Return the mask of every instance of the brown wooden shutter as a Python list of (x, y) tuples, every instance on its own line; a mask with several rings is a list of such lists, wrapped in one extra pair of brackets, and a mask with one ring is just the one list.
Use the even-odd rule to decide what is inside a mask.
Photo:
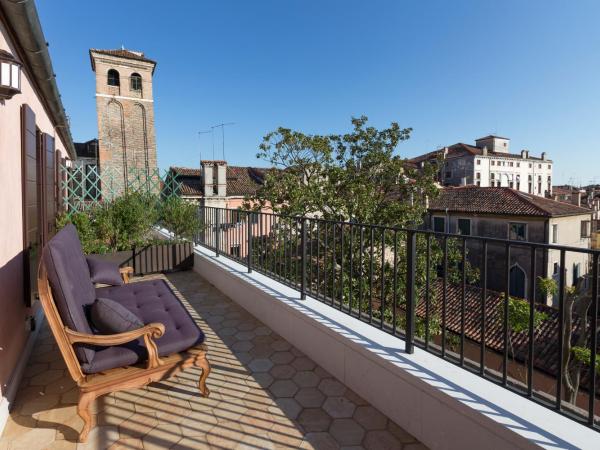
[(22, 172), (22, 204), (24, 253), (23, 251), (24, 273), (24, 298), (26, 306), (30, 307), (37, 288), (36, 271), (41, 249), (40, 228), (40, 207), (38, 185), (40, 168), (39, 163), (38, 143), (35, 119), (35, 113), (24, 103), (21, 112)]
[(44, 190), (43, 194), (44, 198), (44, 223), (45, 227), (44, 234), (44, 246), (55, 233), (56, 211), (56, 176), (54, 138), (50, 135), (43, 133), (44, 147)]
[(61, 190), (61, 180), (62, 174), (61, 170), (62, 158), (61, 156), (62, 154), (60, 150), (56, 150), (55, 155), (55, 178), (56, 182), (55, 189), (56, 211), (57, 215), (63, 211), (63, 207), (62, 202), (63, 198)]

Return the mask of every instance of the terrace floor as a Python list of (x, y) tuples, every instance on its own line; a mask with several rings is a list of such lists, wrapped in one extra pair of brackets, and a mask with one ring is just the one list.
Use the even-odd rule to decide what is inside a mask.
[(92, 429), (87, 444), (77, 444), (76, 440), (83, 423), (76, 413), (77, 390), (67, 371), (48, 326), (43, 325), (20, 387), (8, 422), (0, 439), (0, 449), (69, 449), (73, 448), (150, 449), (160, 448), (201, 449), (344, 449), (409, 450), (426, 449), (423, 445), (271, 330), (221, 293), (195, 272), (189, 271), (165, 276), (206, 333), (212, 370), (208, 383), (212, 393), (209, 398), (199, 397), (196, 384), (200, 369), (193, 368), (168, 381), (154, 383), (143, 389), (124, 391), (99, 398), (94, 406), (96, 428)]

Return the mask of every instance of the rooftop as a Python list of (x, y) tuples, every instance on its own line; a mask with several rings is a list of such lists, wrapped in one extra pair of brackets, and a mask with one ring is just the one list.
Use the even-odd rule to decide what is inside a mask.
[(144, 389), (128, 390), (100, 397), (95, 404), (95, 419), (98, 425), (92, 431), (86, 444), (77, 446), (76, 441), (82, 423), (76, 412), (77, 390), (67, 371), (56, 344), (47, 326), (42, 329), (16, 398), (16, 403), (0, 441), (0, 448), (138, 448), (221, 449), (246, 448), (265, 449), (338, 448), (344, 446), (368, 449), (426, 449), (423, 445), (302, 353), (231, 300), (194, 272), (187, 271), (168, 275), (167, 280), (207, 335), (213, 369), (210, 378), (211, 397), (205, 399), (197, 395), (196, 375), (191, 368), (175, 378), (150, 385)]
[(589, 209), (566, 203), (528, 194), (506, 187), (480, 187), (479, 186), (446, 187), (441, 189), (438, 197), (430, 200), (429, 211), (443, 211), (482, 214), (532, 216), (533, 217), (557, 217), (590, 214)]
[(94, 58), (92, 57), (92, 53), (96, 53), (98, 54), (118, 57), (126, 59), (135, 60), (150, 63), (154, 66), (156, 66), (157, 62), (153, 60), (146, 57), (143, 52), (135, 51), (122, 48), (123, 49), (91, 49), (89, 50), (92, 69), (95, 70)]
[[(264, 182), (264, 177), (267, 169), (262, 168), (239, 166), (230, 166), (228, 165), (226, 169), (227, 191), (227, 196), (243, 196), (255, 194)], [(177, 175), (177, 180), (182, 184), (182, 194), (190, 196), (204, 196), (202, 174), (201, 169), (181, 167), (171, 167), (170, 171)]]
[[(446, 159), (471, 155), (479, 156), (483, 156), (483, 149), (478, 147), (463, 143), (457, 143), (450, 146), (443, 148), (412, 158), (408, 161), (415, 163), (418, 163), (431, 160), (443, 155), (444, 151), (447, 150)], [(500, 158), (524, 159), (520, 154), (488, 151), (486, 155)], [(538, 161), (553, 162), (547, 159), (543, 160), (542, 158), (529, 155), (525, 159)], [(481, 138), (477, 140), (487, 139), (485, 138)]]

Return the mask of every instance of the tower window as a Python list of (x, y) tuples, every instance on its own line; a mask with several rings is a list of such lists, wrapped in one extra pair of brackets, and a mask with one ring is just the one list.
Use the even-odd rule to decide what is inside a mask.
[(120, 86), (120, 78), (119, 73), (118, 71), (114, 69), (110, 69), (108, 72), (107, 83), (108, 85), (113, 86)]
[(130, 78), (130, 89), (133, 91), (141, 91), (142, 89), (142, 80), (141, 76), (137, 73), (133, 73)]

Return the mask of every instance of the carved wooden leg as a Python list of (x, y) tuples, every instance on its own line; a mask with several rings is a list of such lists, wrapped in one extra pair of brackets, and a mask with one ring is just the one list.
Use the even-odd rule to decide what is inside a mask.
[(206, 380), (211, 370), (210, 363), (206, 357), (206, 353), (202, 353), (204, 354), (199, 355), (195, 362), (196, 366), (200, 367), (202, 369), (202, 373), (199, 380), (199, 389), (202, 396), (209, 397), (210, 391), (206, 385)]
[(95, 394), (88, 392), (86, 393), (80, 393), (79, 401), (77, 409), (79, 416), (83, 419), (84, 423), (83, 429), (80, 433), (79, 438), (79, 443), (85, 443), (91, 428), (92, 422), (92, 417), (90, 409), (91, 404), (95, 398)]

